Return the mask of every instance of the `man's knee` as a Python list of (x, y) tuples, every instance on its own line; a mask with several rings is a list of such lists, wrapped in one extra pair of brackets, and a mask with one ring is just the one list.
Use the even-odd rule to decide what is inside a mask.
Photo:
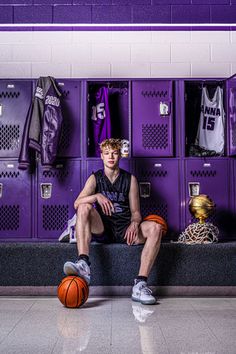
[(155, 242), (159, 242), (161, 240), (162, 234), (162, 226), (159, 224), (155, 222), (150, 222), (149, 228), (148, 229), (148, 233), (147, 237), (148, 237), (152, 238)]
[(87, 203), (83, 203), (78, 206), (77, 212), (77, 216), (80, 218), (88, 218), (90, 216), (92, 209), (93, 208), (91, 204)]

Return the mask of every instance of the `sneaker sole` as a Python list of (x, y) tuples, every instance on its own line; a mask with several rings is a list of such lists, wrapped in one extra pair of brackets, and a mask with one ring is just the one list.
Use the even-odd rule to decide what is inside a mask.
[(69, 264), (71, 265), (64, 265), (63, 272), (64, 270), (65, 275), (70, 276), (70, 275), (74, 275), (80, 277), (86, 281), (89, 286), (90, 282), (90, 278), (87, 277), (83, 275), (79, 272), (77, 268), (75, 268), (73, 264)]
[(77, 269), (72, 266), (74, 265), (64, 265), (63, 272), (64, 270), (65, 275), (69, 276), (71, 275), (75, 275), (79, 276), (78, 270)]
[(133, 297), (131, 297), (133, 301), (138, 302), (145, 305), (152, 305), (156, 304), (157, 301), (155, 299), (153, 300), (146, 301), (142, 301), (138, 298), (136, 298), (132, 296)]

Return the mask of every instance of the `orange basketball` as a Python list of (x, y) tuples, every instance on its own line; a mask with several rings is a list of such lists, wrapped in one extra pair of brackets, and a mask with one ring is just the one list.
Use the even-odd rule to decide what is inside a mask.
[(66, 276), (61, 282), (58, 287), (57, 294), (59, 299), (64, 306), (71, 308), (77, 308), (84, 304), (86, 301), (88, 297), (89, 292), (89, 288), (85, 280), (77, 276)]
[(142, 220), (147, 221), (153, 221), (161, 225), (162, 225), (163, 231), (163, 235), (165, 235), (167, 233), (168, 227), (166, 222), (161, 216), (153, 214), (151, 214), (147, 216)]

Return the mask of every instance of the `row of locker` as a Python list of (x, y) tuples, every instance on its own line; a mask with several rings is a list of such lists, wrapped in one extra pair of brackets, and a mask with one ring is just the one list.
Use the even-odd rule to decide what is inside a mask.
[[(143, 216), (153, 213), (158, 214), (166, 219), (169, 227), (167, 239), (176, 239), (180, 232), (190, 223), (195, 221), (188, 209), (188, 203), (192, 194), (191, 186), (198, 186), (200, 193), (208, 194), (216, 204), (216, 212), (208, 219), (219, 227), (221, 240), (235, 239), (234, 231), (236, 226), (235, 206), (236, 161), (228, 158), (194, 159), (171, 159), (142, 158), (138, 159), (121, 159), (121, 168), (128, 170), (136, 175), (139, 183), (141, 210)], [(65, 228), (68, 219), (74, 215), (73, 203), (84, 184), (86, 178), (93, 172), (102, 167), (101, 159), (63, 159), (57, 163), (54, 169), (47, 171), (43, 170), (42, 166), (38, 165), (34, 174), (18, 170), (16, 159), (0, 160), (0, 240), (56, 240)]]
[[(95, 156), (92, 148), (93, 144), (93, 124), (91, 119), (94, 106), (94, 98), (101, 87), (107, 87), (109, 92), (109, 104), (111, 120), (111, 137), (125, 139), (131, 141), (130, 152), (130, 157), (189, 157), (189, 147), (194, 143), (200, 114), (201, 92), (203, 86), (208, 85), (209, 91), (214, 90), (218, 85), (224, 89), (224, 108), (226, 113), (225, 132), (225, 156), (236, 156), (236, 80), (234, 76), (226, 80), (214, 79), (208, 80), (199, 79), (187, 80), (182, 79), (176, 80), (102, 80), (93, 81), (72, 79), (56, 80), (62, 95), (62, 101), (63, 123), (61, 139), (59, 146), (58, 157), (69, 158), (86, 158)], [(17, 158), (19, 155), (25, 121), (35, 88), (36, 80), (0, 80), (0, 158)]]

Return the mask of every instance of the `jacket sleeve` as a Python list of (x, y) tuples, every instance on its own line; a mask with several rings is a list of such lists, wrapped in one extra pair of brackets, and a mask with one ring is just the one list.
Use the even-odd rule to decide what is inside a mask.
[(52, 167), (53, 163), (54, 163), (56, 158), (60, 140), (63, 120), (61, 106), (61, 94), (56, 85), (54, 79), (50, 77), (51, 84), (46, 94), (44, 105), (43, 122), (42, 128), (41, 147), (41, 161), (44, 168), (45, 169)]
[(37, 82), (33, 100), (29, 108), (24, 128), (22, 139), (21, 149), (19, 157), (19, 163), (18, 168), (24, 170), (28, 168), (30, 164), (30, 148), (40, 152), (40, 132), (41, 128), (40, 128), (43, 112), (43, 87), (42, 85), (43, 81), (40, 77)]

